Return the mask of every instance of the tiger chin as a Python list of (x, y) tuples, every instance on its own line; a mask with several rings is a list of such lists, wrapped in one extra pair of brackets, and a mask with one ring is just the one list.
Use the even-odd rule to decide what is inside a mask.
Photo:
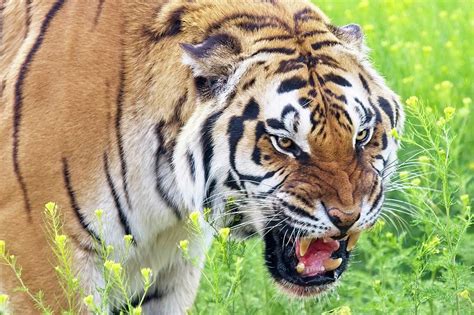
[[(150, 267), (157, 278), (144, 299), (143, 309), (146, 314), (183, 314), (194, 302), (205, 254), (211, 242), (212, 229), (203, 222), (204, 248), (186, 225), (190, 212), (211, 208), (210, 218), (220, 227), (229, 226), (235, 236), (257, 235), (264, 241), (264, 259), (270, 275), (290, 296), (315, 297), (334, 285), (346, 269), (360, 233), (372, 226), (381, 212), (385, 188), (395, 168), (398, 143), (391, 130), (401, 133), (404, 117), (398, 97), (370, 65), (361, 28), (354, 24), (337, 27), (317, 8), (307, 1), (101, 1), (52, 0), (39, 2), (10, 1), (0, 13), (3, 20), (0, 103), (0, 236), (23, 269), (23, 279), (32, 292), (45, 291), (45, 301), (57, 310), (66, 305), (54, 271), (54, 260), (47, 239), (41, 210), (47, 201), (55, 201), (60, 207), (65, 229), (73, 247), (74, 266), (84, 292), (96, 295), (104, 281), (93, 240), (97, 239), (114, 246), (118, 258), (129, 252), (124, 263), (131, 294), (144, 292), (139, 268)], [(0, 265), (0, 291), (11, 295), (11, 308), (18, 314), (36, 313), (28, 295), (13, 290), (19, 285), (12, 272)], [(201, 262), (196, 265), (185, 259), (176, 244), (188, 238), (190, 254)], [(94, 209), (104, 209), (102, 234), (95, 218)], [(111, 299), (110, 312), (117, 312), (124, 306), (120, 299)], [(123, 243), (124, 235), (132, 235), (134, 242), (128, 251)]]

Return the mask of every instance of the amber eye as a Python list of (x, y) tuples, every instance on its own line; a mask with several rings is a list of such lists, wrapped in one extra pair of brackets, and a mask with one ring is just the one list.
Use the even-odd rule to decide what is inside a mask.
[(293, 145), (293, 141), (291, 139), (284, 137), (279, 137), (277, 141), (278, 144), (280, 148), (285, 149), (289, 149)]
[(367, 143), (369, 139), (370, 133), (369, 129), (366, 129), (359, 131), (356, 137), (356, 141), (360, 144), (363, 145)]

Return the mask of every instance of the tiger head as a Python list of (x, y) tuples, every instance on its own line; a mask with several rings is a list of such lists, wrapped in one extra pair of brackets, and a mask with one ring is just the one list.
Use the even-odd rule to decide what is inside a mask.
[[(342, 27), (334, 27), (318, 9), (302, 9), (292, 14), (292, 23), (276, 17), (255, 18), (242, 16), (224, 21), (198, 44), (182, 44), (184, 62), (192, 71), (199, 111), (194, 114), (183, 129), (181, 150), (189, 163), (182, 170), (182, 178), (190, 178), (202, 184), (190, 195), (189, 208), (202, 204), (213, 209), (215, 215), (243, 235), (256, 234), (263, 238), (265, 246), (265, 261), (272, 277), (286, 291), (299, 297), (321, 293), (337, 281), (348, 265), (350, 253), (361, 232), (372, 226), (380, 214), (387, 184), (394, 169), (398, 144), (392, 129), (402, 132), (403, 114), (396, 94), (390, 90), (368, 62), (361, 28), (353, 24)], [(196, 165), (198, 159), (203, 159), (202, 167)]]

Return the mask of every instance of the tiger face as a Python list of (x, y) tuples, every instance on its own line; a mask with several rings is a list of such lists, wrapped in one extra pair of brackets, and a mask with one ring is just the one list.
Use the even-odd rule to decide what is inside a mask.
[(403, 114), (396, 96), (372, 68), (366, 58), (361, 29), (356, 24), (337, 28), (326, 23), (324, 29), (300, 31), (298, 35), (269, 35), (240, 39), (228, 33), (220, 33), (209, 36), (204, 42), (196, 45), (183, 44), (185, 63), (191, 66), (205, 118), (201, 126), (204, 166), (203, 188), (204, 196), (201, 201), (214, 209), (221, 207), (230, 199), (234, 201), (223, 216), (225, 223), (244, 235), (259, 234), (265, 245), (265, 261), (271, 275), (283, 289), (293, 295), (306, 296), (320, 293), (337, 281), (347, 267), (350, 255), (361, 232), (372, 226), (380, 214), (384, 197), (384, 191), (396, 160), (397, 139), (390, 135), (392, 129), (401, 130), (403, 122)]

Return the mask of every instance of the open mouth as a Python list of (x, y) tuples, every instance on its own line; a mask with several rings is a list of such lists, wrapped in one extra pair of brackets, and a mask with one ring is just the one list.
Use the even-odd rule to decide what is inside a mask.
[(329, 288), (331, 284), (338, 280), (347, 267), (351, 250), (354, 248), (360, 233), (355, 233), (338, 240), (327, 238), (317, 238), (303, 237), (295, 239), (287, 238), (280, 230), (274, 229), (264, 236), (265, 248), (265, 259), (267, 267), (275, 280), (284, 290), (293, 295), (302, 296), (307, 296), (317, 294)]

